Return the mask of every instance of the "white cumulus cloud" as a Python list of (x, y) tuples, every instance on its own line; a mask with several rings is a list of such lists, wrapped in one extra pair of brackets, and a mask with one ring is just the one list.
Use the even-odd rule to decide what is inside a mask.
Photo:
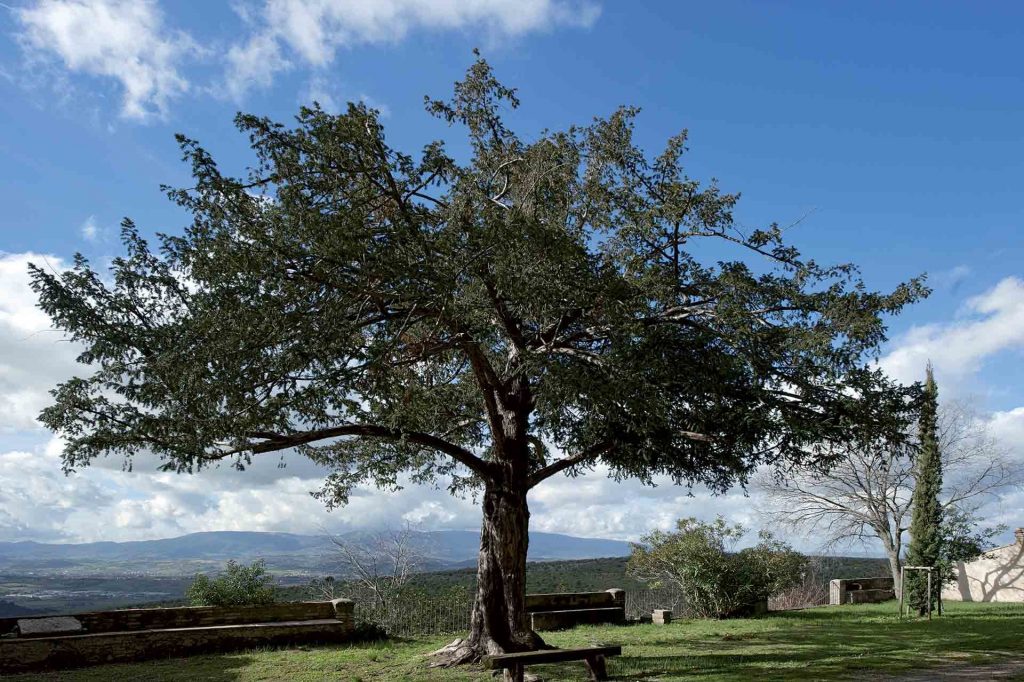
[(193, 40), (184, 32), (171, 30), (164, 25), (163, 14), (155, 0), (40, 0), (26, 7), (14, 10), (14, 15), (20, 26), (19, 40), (29, 56), (40, 61), (57, 60), (70, 72), (117, 80), (123, 91), (121, 113), (125, 118), (139, 120), (166, 116), (169, 102), (189, 90), (189, 83), (180, 70), (184, 59), (199, 50)]
[(932, 361), (941, 382), (955, 389), (979, 370), (987, 359), (1002, 351), (1024, 348), (1024, 280), (1013, 276), (1005, 278), (989, 290), (966, 301), (958, 318), (948, 323), (917, 326), (893, 341), (893, 349), (881, 359), (880, 366), (893, 378), (907, 383), (922, 379), (926, 362)]
[(10, 254), (0, 253), (0, 433), (38, 428), (36, 417), (49, 400), (48, 391), (60, 381), (72, 377), (77, 367), (75, 359), (80, 349), (65, 340), (62, 334), (53, 330), (49, 317), (37, 307), (36, 295), (29, 286), (28, 266), (30, 262), (59, 271), (67, 266), (60, 258), (32, 253)]
[(529, 498), (531, 513), (531, 528), (537, 531), (556, 532), (585, 537), (596, 537), (634, 541), (653, 530), (672, 530), (677, 519), (691, 517), (709, 521), (721, 514), (729, 523), (739, 523), (752, 530), (760, 526), (751, 499), (739, 487), (723, 495), (714, 495), (697, 486), (691, 493), (686, 487), (674, 485), (668, 477), (655, 477), (656, 486), (647, 486), (635, 480), (616, 481), (608, 476), (608, 468), (599, 465), (594, 471), (577, 478), (561, 476), (547, 480), (532, 491)]

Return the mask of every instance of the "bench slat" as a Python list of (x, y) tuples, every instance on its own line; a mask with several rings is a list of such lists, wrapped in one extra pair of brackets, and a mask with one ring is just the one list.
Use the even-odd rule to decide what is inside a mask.
[(569, 628), (584, 624), (615, 623), (624, 623), (626, 619), (624, 607), (610, 607), (564, 610), (555, 610), (530, 613), (531, 625), (533, 630), (553, 630)]
[(485, 669), (493, 669), (508, 668), (515, 665), (524, 665), (561, 662), (586, 659), (597, 656), (616, 656), (621, 655), (621, 646), (606, 646), (585, 648), (544, 650), (487, 656), (483, 657), (482, 662)]

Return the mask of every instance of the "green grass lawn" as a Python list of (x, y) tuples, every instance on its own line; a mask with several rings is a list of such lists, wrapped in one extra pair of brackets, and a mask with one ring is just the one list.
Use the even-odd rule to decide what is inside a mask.
[[(544, 634), (547, 641), (557, 647), (622, 644), (623, 656), (609, 660), (609, 676), (619, 680), (754, 680), (856, 679), (952, 663), (985, 663), (1024, 658), (1024, 604), (951, 604), (942, 619), (899, 621), (894, 603), (880, 605), (829, 607), (771, 614), (761, 618), (720, 621), (678, 621), (668, 626), (647, 625), (581, 627), (571, 631)], [(96, 667), (47, 675), (10, 677), (14, 680), (106, 681), (111, 680), (246, 682), (260, 680), (316, 681), (329, 680), (362, 680), (368, 682), (399, 680), (485, 681), (493, 678), (476, 666), (449, 670), (427, 670), (423, 655), (453, 639), (449, 636), (331, 647), (267, 650)], [(528, 668), (548, 680), (585, 680), (582, 662)]]

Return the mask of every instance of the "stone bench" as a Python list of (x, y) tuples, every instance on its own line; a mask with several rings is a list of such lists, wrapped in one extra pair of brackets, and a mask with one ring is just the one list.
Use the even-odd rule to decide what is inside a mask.
[(892, 589), (864, 589), (860, 590), (850, 591), (846, 593), (846, 603), (853, 604), (880, 603), (895, 599), (895, 591)]
[(584, 661), (591, 680), (607, 680), (606, 657), (621, 655), (621, 645), (584, 648), (545, 650), (489, 656), (483, 657), (482, 662), (485, 669), (495, 670), (500, 669), (504, 670), (504, 682), (523, 682), (524, 678), (525, 666), (533, 664), (542, 664), (581, 660)]
[(619, 589), (612, 589), (600, 592), (533, 594), (525, 596), (525, 607), (531, 618), (531, 626), (533, 630), (553, 630), (570, 628), (582, 624), (625, 624), (625, 592)]
[(835, 605), (845, 604), (878, 603), (895, 598), (894, 583), (892, 577), (872, 577), (868, 578), (844, 579), (834, 579), (830, 581), (830, 594), (829, 603)]
[(261, 606), (142, 609), (84, 613), (71, 616), (0, 619), (0, 633), (6, 633), (0, 640), (0, 674), (35, 670), (54, 669), (104, 663), (130, 661), (268, 646), (340, 642), (349, 638), (353, 630), (353, 604), (346, 599), (329, 602), (297, 602)]
[(531, 625), (533, 630), (553, 630), (564, 629), (584, 624), (625, 624), (625, 612), (623, 607), (602, 607), (595, 608), (537, 612), (531, 613)]

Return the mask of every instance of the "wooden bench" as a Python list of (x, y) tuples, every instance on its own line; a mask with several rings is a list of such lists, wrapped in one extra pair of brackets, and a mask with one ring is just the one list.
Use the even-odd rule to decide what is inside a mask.
[(484, 669), (503, 669), (505, 682), (523, 682), (525, 666), (533, 664), (544, 664), (580, 660), (584, 661), (591, 680), (607, 680), (605, 657), (621, 655), (621, 645), (584, 648), (544, 650), (500, 655), (486, 656), (482, 658)]

